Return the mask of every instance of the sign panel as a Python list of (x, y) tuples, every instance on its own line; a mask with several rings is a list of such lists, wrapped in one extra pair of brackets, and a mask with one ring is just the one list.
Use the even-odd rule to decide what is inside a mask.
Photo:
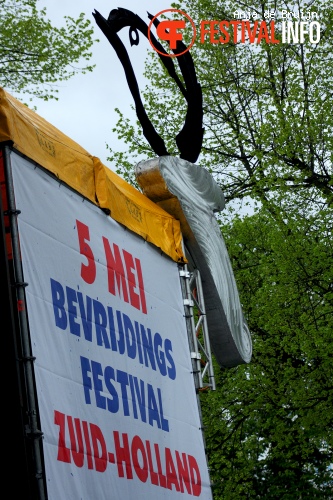
[(98, 208), (17, 154), (11, 154), (16, 205), (21, 212), (18, 219), (24, 278), (28, 284), (26, 290), (30, 335), (35, 364), (36, 385), (43, 437), (46, 478), (49, 500), (68, 498), (75, 500), (154, 498), (172, 499), (189, 498), (212, 499), (192, 372), (177, 264), (157, 249), (107, 216)]

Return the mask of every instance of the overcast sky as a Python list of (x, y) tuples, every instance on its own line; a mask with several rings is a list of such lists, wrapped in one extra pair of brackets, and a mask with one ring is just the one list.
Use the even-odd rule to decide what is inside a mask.
[[(62, 0), (40, 0), (37, 5), (47, 7), (47, 17), (57, 26), (63, 25), (63, 16), (68, 15), (76, 18), (82, 11), (90, 19), (100, 42), (95, 44), (92, 49), (93, 55), (91, 63), (96, 65), (94, 72), (83, 75), (78, 75), (65, 82), (59, 82), (59, 100), (44, 102), (37, 99), (32, 103), (37, 106), (37, 112), (55, 126), (78, 143), (93, 155), (99, 157), (106, 166), (113, 167), (106, 159), (108, 155), (106, 143), (118, 149), (123, 150), (124, 146), (117, 146), (117, 136), (111, 132), (119, 116), (113, 110), (117, 107), (135, 121), (136, 117), (129, 107), (133, 104), (133, 99), (127, 84), (122, 66), (113, 48), (96, 24), (91, 12), (96, 8), (106, 19), (113, 8), (123, 7), (140, 16), (145, 22), (149, 22), (147, 11), (154, 15), (162, 10), (170, 8), (170, 2), (166, 0), (118, 0), (114, 1), (98, 0), (82, 0), (78, 1)], [(138, 46), (129, 47), (128, 52), (136, 75), (140, 90), (143, 90), (145, 82), (143, 77), (144, 61), (148, 50), (152, 50), (147, 39), (140, 33), (140, 42)], [(123, 28), (120, 33), (121, 37), (124, 41), (128, 38), (128, 28)]]

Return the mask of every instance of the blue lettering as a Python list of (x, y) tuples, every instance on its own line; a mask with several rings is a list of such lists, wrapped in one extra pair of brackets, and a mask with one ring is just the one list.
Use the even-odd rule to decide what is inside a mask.
[[(140, 415), (143, 422), (146, 422), (146, 408), (145, 399), (144, 382), (142, 379), (138, 380), (137, 377), (134, 377), (134, 385), (136, 396), (136, 398), (139, 404)], [(140, 386), (139, 388), (139, 384), (140, 382)]]
[[(105, 307), (101, 302), (83, 294), (68, 286), (64, 287), (56, 280), (50, 278), (55, 325), (62, 330), (68, 329), (71, 334), (80, 337), (83, 331), (85, 341), (92, 342), (94, 333), (94, 340), (98, 346), (117, 352), (121, 355), (126, 354), (129, 359), (137, 359), (140, 364), (155, 371), (158, 370), (162, 376), (167, 376), (172, 380), (176, 380), (176, 368), (172, 353), (172, 344), (169, 338), (164, 339), (159, 332), (152, 334), (151, 329), (136, 321), (132, 321), (130, 317), (118, 310), (114, 311), (110, 306)], [(136, 391), (134, 381), (130, 391)]]
[(135, 321), (135, 330), (136, 336), (137, 348), (139, 356), (139, 361), (142, 365), (143, 363), (142, 346), (141, 342), (139, 325), (137, 321)]
[[(162, 395), (160, 387), (156, 392), (151, 384), (147, 384), (142, 380), (121, 370), (115, 370), (110, 366), (103, 367), (99, 362), (90, 360), (82, 356), (80, 358), (85, 404), (91, 404), (91, 391), (94, 391), (96, 406), (111, 413), (117, 413), (120, 408), (120, 397), (117, 392), (120, 391), (124, 416), (129, 416), (138, 419), (140, 418), (143, 423), (147, 423), (147, 409), (148, 411), (148, 423), (152, 426), (156, 424), (158, 428), (169, 433), (169, 424), (163, 413)], [(111, 396), (107, 398), (105, 387)], [(128, 386), (130, 389), (130, 399), (128, 392)], [(119, 383), (117, 388), (114, 383)], [(129, 402), (132, 401), (131, 408)]]
[(115, 375), (114, 370), (111, 366), (107, 366), (104, 371), (105, 381), (106, 386), (109, 392), (112, 397), (112, 399), (108, 398), (107, 403), (108, 411), (112, 413), (117, 413), (119, 409), (119, 398), (116, 390), (114, 386), (111, 381), (111, 380), (115, 381)]
[(149, 383), (147, 387), (148, 393), (148, 413), (149, 423), (152, 427), (154, 423), (155, 420), (159, 429), (161, 426), (159, 414), (156, 400), (153, 388)]
[(121, 386), (121, 390), (122, 396), (124, 415), (129, 416), (130, 415), (128, 401), (127, 391), (127, 387), (129, 383), (128, 380), (128, 375), (127, 373), (120, 370), (117, 370), (117, 382), (119, 382)]
[(156, 357), (156, 359), (161, 375), (165, 376), (167, 373), (165, 358), (164, 351), (163, 353), (162, 347), (162, 343), (163, 343), (161, 335), (160, 335), (157, 331), (154, 336), (154, 350)]
[(91, 361), (91, 365), (93, 377), (94, 389), (97, 407), (102, 409), (106, 409), (106, 398), (101, 394), (103, 391), (103, 385), (100, 377), (103, 375), (103, 372), (101, 364), (97, 362), (93, 361)]
[(138, 419), (138, 415), (136, 401), (135, 395), (133, 378), (135, 379), (136, 377), (131, 376), (133, 375), (129, 375), (129, 381), (131, 393), (132, 398), (133, 414), (134, 418), (137, 419)]
[(114, 322), (113, 311), (112, 307), (109, 307), (108, 305), (108, 310), (109, 326), (111, 343), (111, 347), (113, 351), (117, 351), (116, 333), (115, 330)]
[(153, 348), (151, 331), (149, 328), (147, 329), (148, 333), (148, 337), (147, 337), (144, 326), (140, 325), (141, 329), (141, 333), (143, 349), (144, 356), (145, 362), (145, 366), (147, 367), (149, 366), (148, 359), (149, 358), (152, 369), (156, 371), (156, 366), (154, 352)]
[(119, 333), (118, 346), (118, 350), (120, 354), (124, 354), (125, 350), (125, 345), (124, 334), (121, 316), (121, 312), (120, 311), (116, 311), (118, 326)]
[(81, 315), (84, 337), (88, 341), (92, 342), (92, 299), (88, 296), (86, 296), (86, 309), (85, 307), (82, 293), (77, 291), (77, 296), (79, 305), (80, 315)]
[(126, 314), (123, 314), (124, 323), (125, 337), (127, 350), (127, 354), (129, 358), (134, 359), (136, 358), (136, 341), (134, 329), (130, 319)]
[(67, 315), (64, 307), (65, 301), (65, 296), (63, 288), (61, 284), (51, 278), (50, 278), (51, 286), (52, 300), (56, 326), (62, 329), (62, 330), (66, 330), (67, 326)]
[(80, 358), (81, 360), (81, 364), (82, 378), (84, 391), (85, 399), (86, 404), (91, 404), (90, 391), (92, 388), (92, 383), (91, 379), (88, 375), (88, 372), (91, 372), (90, 361), (86, 358), (81, 356)]
[(162, 401), (161, 389), (158, 388), (157, 390), (159, 403), (159, 413), (161, 418), (162, 430), (169, 432), (169, 427), (168, 420), (164, 418), (163, 410)]
[(77, 300), (76, 291), (71, 288), (66, 286), (66, 291), (68, 306), (68, 313), (70, 332), (75, 335), (80, 337), (80, 325), (75, 321), (77, 317), (77, 311), (76, 306)]
[(164, 344), (165, 350), (165, 354), (167, 359), (170, 364), (167, 369), (169, 378), (172, 380), (176, 380), (176, 369), (175, 364), (173, 358), (171, 354), (172, 350), (172, 344), (170, 340), (166, 339)]
[(103, 305), (97, 300), (93, 300), (94, 317), (95, 323), (97, 343), (100, 347), (104, 344), (107, 349), (110, 349), (110, 344), (106, 329), (107, 323), (107, 317), (105, 309)]

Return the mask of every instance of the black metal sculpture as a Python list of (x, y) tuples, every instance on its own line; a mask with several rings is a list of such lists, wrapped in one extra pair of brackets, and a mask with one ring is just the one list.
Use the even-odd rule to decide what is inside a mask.
[[(201, 86), (197, 80), (193, 59), (185, 44), (181, 41), (177, 41), (177, 46), (173, 51), (174, 55), (181, 54), (176, 57), (184, 80), (184, 86), (177, 74), (172, 60), (163, 47), (150, 31), (150, 39), (169, 74), (173, 78), (187, 102), (187, 111), (183, 128), (176, 136), (176, 143), (180, 152), (180, 158), (195, 163), (201, 151), (203, 135), (203, 111)], [(124, 27), (129, 26), (129, 36), (131, 45), (139, 45), (139, 30), (148, 40), (148, 25), (138, 16), (125, 8), (118, 8), (111, 11), (107, 20), (96, 9), (93, 15), (97, 24), (112, 45), (123, 66), (128, 84), (135, 103), (136, 113), (142, 127), (143, 133), (155, 153), (159, 156), (169, 155), (164, 142), (153, 126), (143, 106), (138, 85), (128, 53), (117, 33)], [(148, 12), (149, 19), (153, 21), (155, 28), (160, 23)]]

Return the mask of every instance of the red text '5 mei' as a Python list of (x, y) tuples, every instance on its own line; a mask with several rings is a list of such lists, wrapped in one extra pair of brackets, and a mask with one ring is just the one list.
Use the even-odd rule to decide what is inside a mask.
[[(120, 298), (145, 314), (147, 314), (146, 298), (140, 260), (124, 249), (120, 249), (118, 245), (114, 243), (111, 245), (108, 239), (103, 236), (102, 240), (104, 248), (107, 269), (108, 287), (108, 291), (115, 296), (118, 295)], [(90, 284), (94, 283), (96, 276), (96, 262), (90, 239), (90, 231), (88, 226), (76, 219), (76, 222), (80, 253), (86, 258), (86, 262), (81, 264), (81, 277), (86, 283)]]

